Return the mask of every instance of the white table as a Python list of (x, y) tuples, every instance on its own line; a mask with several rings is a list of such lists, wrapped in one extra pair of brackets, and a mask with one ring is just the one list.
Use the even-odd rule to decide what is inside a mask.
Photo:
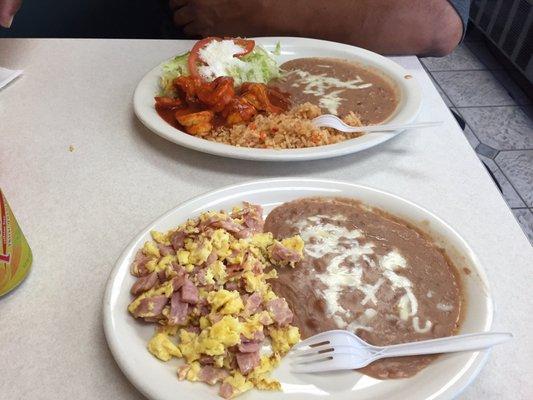
[(0, 183), (34, 251), (33, 270), (22, 286), (0, 301), (0, 399), (139, 399), (143, 398), (125, 379), (108, 350), (102, 329), (101, 302), (107, 277), (122, 249), (139, 230), (168, 209), (197, 194), (230, 184), (260, 178), (292, 175), (346, 180), (390, 191), (427, 207), (455, 227), (477, 253), (488, 274), (496, 303), (495, 330), (512, 331), (517, 336), (513, 343), (494, 349), (487, 364), (475, 382), (460, 396), (465, 399), (533, 399), (531, 295), (533, 251), (506, 204), (415, 57), (395, 58), (421, 82), (425, 101), (419, 120), (445, 119), (446, 125), (438, 129), (406, 133), (370, 151), (329, 160), (286, 164), (260, 163), (226, 159), (183, 149), (147, 131), (133, 115), (131, 100), (134, 88), (143, 75), (157, 63), (190, 46), (190, 42), (134, 40), (0, 40), (0, 66), (25, 70), (24, 76), (0, 92)]

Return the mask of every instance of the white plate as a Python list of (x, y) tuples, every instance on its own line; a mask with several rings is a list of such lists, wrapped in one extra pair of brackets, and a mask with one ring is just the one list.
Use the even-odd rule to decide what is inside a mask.
[[(262, 205), (265, 210), (265, 215), (282, 202), (309, 196), (340, 196), (358, 199), (368, 204), (385, 210), (414, 224), (429, 233), (445, 249), (456, 265), (467, 266), (472, 272), (467, 275), (460, 268), (467, 306), (460, 333), (467, 333), (488, 331), (491, 325), (493, 312), (486, 276), (477, 258), (459, 234), (439, 218), (411, 202), (379, 190), (342, 182), (321, 180), (286, 178), (250, 182), (217, 190), (192, 199), (170, 211), (145, 228), (127, 247), (119, 259), (108, 281), (103, 307), (105, 333), (110, 348), (119, 366), (132, 383), (148, 398), (160, 400), (197, 400), (216, 399), (216, 389), (203, 384), (178, 381), (176, 375), (177, 360), (166, 363), (160, 362), (146, 350), (146, 345), (154, 330), (154, 326), (140, 323), (130, 316), (126, 308), (131, 300), (129, 290), (134, 281), (128, 270), (136, 252), (150, 236), (149, 230), (165, 231), (204, 211), (214, 209), (228, 209), (244, 200)], [(283, 362), (273, 375), (282, 381), (283, 393), (252, 391), (238, 398), (243, 400), (256, 399), (273, 399), (307, 400), (315, 398), (329, 398), (337, 400), (378, 400), (383, 399), (392, 400), (451, 399), (468, 385), (477, 374), (486, 360), (488, 352), (466, 352), (442, 356), (414, 377), (408, 379), (380, 381), (352, 371), (319, 375), (293, 375), (288, 372), (287, 365)]]
[[(133, 101), (135, 114), (147, 128), (162, 137), (170, 141), (194, 150), (227, 157), (252, 160), (287, 161), (306, 160), (328, 158), (356, 152), (370, 148), (390, 139), (396, 135), (389, 133), (373, 133), (340, 143), (312, 148), (280, 150), (245, 148), (228, 145), (205, 140), (187, 134), (171, 126), (158, 115), (154, 107), (154, 97), (159, 91), (158, 83), (161, 72), (161, 66), (157, 66), (148, 73), (141, 81), (136, 88)], [(413, 77), (409, 76), (406, 70), (392, 61), (378, 54), (356, 47), (338, 43), (313, 39), (278, 37), (256, 38), (255, 40), (270, 50), (274, 50), (276, 43), (280, 41), (282, 52), (279, 58), (280, 63), (296, 58), (307, 57), (333, 57), (352, 60), (366, 66), (376, 68), (392, 79), (397, 87), (400, 98), (399, 104), (395, 112), (387, 122), (394, 123), (406, 123), (414, 121), (419, 111), (421, 103), (421, 94), (419, 86)], [(183, 52), (190, 49), (184, 48)]]

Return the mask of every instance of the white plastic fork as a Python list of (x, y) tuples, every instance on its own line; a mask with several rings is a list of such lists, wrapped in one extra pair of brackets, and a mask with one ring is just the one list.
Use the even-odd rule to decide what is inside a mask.
[(406, 129), (431, 127), (441, 125), (442, 121), (423, 122), (400, 124), (386, 124), (354, 127), (346, 124), (338, 117), (332, 114), (325, 114), (313, 119), (312, 122), (316, 127), (324, 127), (333, 128), (339, 131), (348, 133), (355, 132), (380, 132), (404, 130)]
[(291, 362), (291, 371), (297, 373), (307, 373), (354, 369), (361, 368), (381, 358), (418, 355), (480, 350), (508, 341), (512, 338), (512, 333), (494, 333), (490, 332), (459, 335), (429, 340), (386, 346), (373, 346), (364, 341), (351, 332), (342, 330), (332, 330), (315, 335), (295, 345), (289, 354)]

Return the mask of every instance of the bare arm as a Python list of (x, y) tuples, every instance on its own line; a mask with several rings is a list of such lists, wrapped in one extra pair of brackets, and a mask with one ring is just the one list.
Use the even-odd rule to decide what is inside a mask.
[(23, 0), (0, 0), (0, 25), (6, 28), (10, 27), (13, 20), (14, 16), (20, 7)]
[(459, 42), (462, 34), (462, 21), (447, 0), (251, 0), (171, 0), (170, 5), (176, 9), (174, 19), (176, 24), (184, 26), (184, 31), (191, 35), (233, 35), (249, 36), (284, 35), (314, 37), (357, 45), (384, 54), (444, 55), (452, 51)]

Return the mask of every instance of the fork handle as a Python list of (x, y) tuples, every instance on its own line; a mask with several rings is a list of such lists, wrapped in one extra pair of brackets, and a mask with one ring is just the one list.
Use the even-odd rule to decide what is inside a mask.
[(354, 129), (359, 129), (359, 131), (370, 132), (376, 132), (393, 131), (407, 129), (421, 128), (437, 126), (441, 125), (444, 122), (440, 121), (431, 121), (429, 122), (419, 122), (403, 124), (392, 124), (374, 125), (358, 127), (354, 127)]
[(433, 354), (453, 352), (479, 350), (489, 348), (495, 345), (508, 341), (513, 337), (511, 333), (500, 333), (489, 332), (485, 333), (478, 333), (452, 336), (448, 337), (423, 341), (387, 346), (382, 347), (382, 351), (379, 352), (379, 358), (416, 355)]

